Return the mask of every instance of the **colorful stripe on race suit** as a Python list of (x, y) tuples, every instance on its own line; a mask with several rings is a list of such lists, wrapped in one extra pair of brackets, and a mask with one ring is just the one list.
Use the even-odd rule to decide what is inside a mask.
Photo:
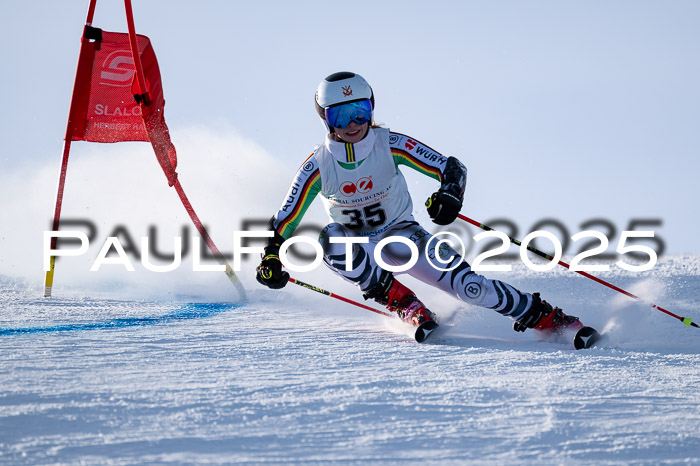
[(442, 181), (442, 175), (440, 171), (437, 167), (433, 167), (423, 162), (405, 151), (392, 148), (392, 154), (396, 166), (403, 165), (407, 166), (436, 180)]
[(353, 144), (349, 143), (345, 143), (346, 157), (346, 162), (351, 163), (355, 162), (355, 153)]
[(306, 179), (304, 183), (299, 186), (292, 185), (286, 201), (274, 220), (279, 220), (282, 213), (290, 212), (276, 225), (273, 224), (277, 233), (286, 239), (290, 237), (300, 222), (307, 209), (321, 189), (321, 179), (320, 172), (317, 167)]

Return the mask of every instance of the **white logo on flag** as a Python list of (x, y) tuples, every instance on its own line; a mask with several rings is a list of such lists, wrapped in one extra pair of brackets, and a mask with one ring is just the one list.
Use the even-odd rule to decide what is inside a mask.
[(109, 54), (103, 63), (100, 77), (101, 79), (100, 84), (118, 87), (126, 87), (131, 85), (132, 80), (135, 70), (132, 54), (130, 50), (119, 50)]

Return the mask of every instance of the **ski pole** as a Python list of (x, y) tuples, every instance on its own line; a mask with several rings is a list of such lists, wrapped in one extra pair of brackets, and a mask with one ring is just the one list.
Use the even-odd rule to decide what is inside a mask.
[[(574, 270), (575, 272), (614, 290), (631, 298), (644, 302), (653, 308), (679, 320), (688, 327), (692, 326), (700, 329), (697, 323), (692, 322), (692, 318), (679, 316), (655, 304), (650, 303), (631, 293), (586, 272)], [(458, 214), (458, 218), (479, 228), (486, 231), (494, 231), (494, 229), (461, 214)], [(526, 249), (550, 261), (554, 261), (554, 257), (528, 245)], [(520, 241), (509, 236), (510, 242), (519, 246), (523, 246)], [(570, 265), (560, 260), (559, 259), (558, 264), (570, 270)]]
[(337, 299), (356, 306), (388, 317), (392, 317), (389, 313), (375, 309), (371, 307), (358, 302), (354, 301), (331, 292), (306, 283), (300, 281), (296, 279), (290, 277), (288, 281), (295, 284), (305, 288), (333, 298)]

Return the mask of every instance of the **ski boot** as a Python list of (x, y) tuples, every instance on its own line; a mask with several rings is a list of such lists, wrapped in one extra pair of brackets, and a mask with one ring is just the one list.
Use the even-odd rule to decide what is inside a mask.
[(548, 303), (540, 298), (539, 293), (534, 293), (532, 297), (532, 304), (529, 310), (518, 320), (514, 322), (513, 327), (514, 331), (523, 332), (528, 328), (532, 328), (539, 331), (546, 336), (561, 335), (566, 331), (577, 331), (584, 327), (578, 317), (566, 315), (559, 307), (553, 307)]
[(435, 315), (416, 297), (415, 293), (395, 279), (391, 273), (386, 272), (380, 277), (380, 281), (363, 295), (365, 299), (373, 299), (378, 303), (386, 307), (390, 312), (394, 312), (403, 320), (408, 323), (418, 327), (415, 337), (418, 342), (422, 342), (438, 325), (435, 321)]
[(540, 298), (539, 292), (532, 295), (533, 302), (529, 310), (518, 320), (514, 322), (513, 327), (515, 331), (523, 332), (528, 328), (534, 328), (545, 339), (566, 344), (569, 336), (573, 335), (573, 347), (578, 350), (592, 347), (600, 340), (601, 336), (593, 327), (584, 326), (578, 317), (566, 315), (560, 308), (552, 306)]

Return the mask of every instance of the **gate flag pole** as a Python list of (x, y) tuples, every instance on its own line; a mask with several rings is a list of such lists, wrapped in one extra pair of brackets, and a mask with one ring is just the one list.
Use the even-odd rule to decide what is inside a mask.
[[(66, 134), (64, 140), (64, 146), (58, 185), (57, 194), (52, 225), (52, 231), (55, 232), (59, 230), (60, 219), (68, 162), (72, 139), (71, 134), (71, 122), (70, 117), (76, 100), (72, 99), (69, 110), (69, 119), (67, 123)], [(81, 62), (84, 63), (83, 52), (90, 52), (82, 45), (87, 39), (87, 30), (91, 25), (97, 0), (91, 0), (89, 6), (83, 35), (81, 39), (81, 47), (74, 85), (73, 96), (77, 95), (77, 88), (80, 82), (78, 75), (81, 73)], [(51, 297), (52, 291), (56, 256), (50, 256), (50, 265), (48, 270), (45, 275), (44, 297)], [(56, 250), (57, 242), (57, 237), (52, 236), (50, 244), (51, 250)], [(84, 65), (82, 71), (86, 71)]]
[[(170, 140), (169, 132), (165, 123), (162, 112), (164, 101), (162, 97), (162, 86), (160, 95), (152, 94), (145, 76), (145, 66), (150, 66), (153, 72), (149, 74), (152, 78), (151, 85), (156, 83), (160, 84), (160, 74), (157, 68), (157, 62), (150, 46), (140, 52), (134, 24), (131, 0), (124, 0), (129, 34), (129, 40), (135, 68), (135, 78), (133, 88), (135, 100), (140, 104), (144, 123), (157, 158), (168, 180), (169, 185), (174, 187), (184, 207), (199, 233), (215, 257), (224, 268), (224, 272), (240, 294), (242, 299), (246, 298), (245, 290), (237, 276), (228, 262), (215, 244), (194, 210), (181, 185), (175, 171), (176, 163), (175, 149)], [(144, 58), (151, 62), (144, 65)]]

